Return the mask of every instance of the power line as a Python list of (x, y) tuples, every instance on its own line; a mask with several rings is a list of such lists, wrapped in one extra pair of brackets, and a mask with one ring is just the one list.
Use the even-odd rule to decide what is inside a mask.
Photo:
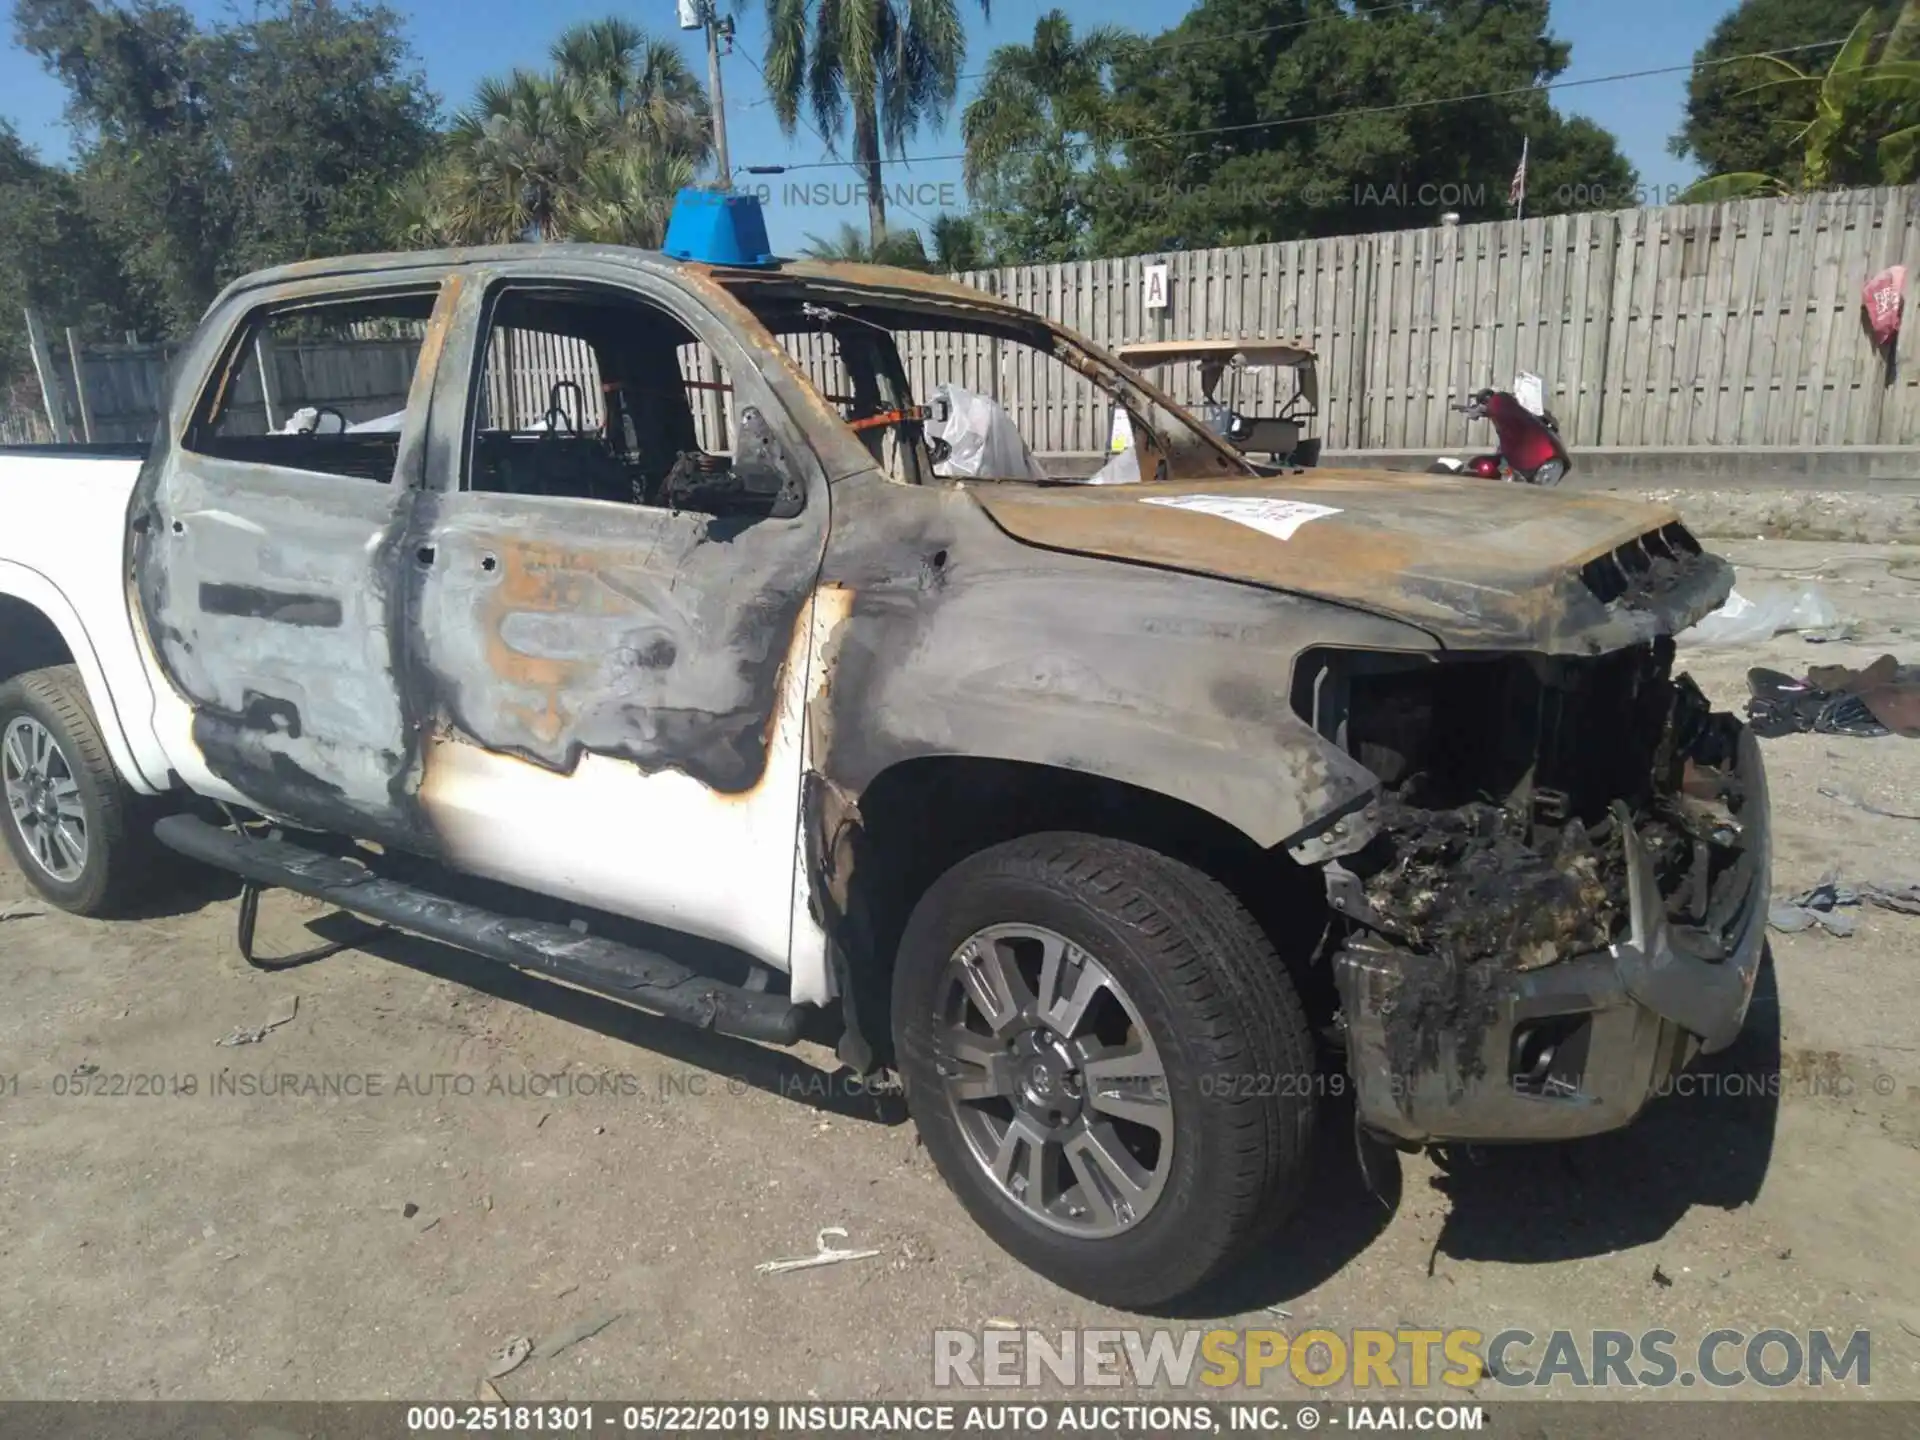
[[(833, 145), (820, 131), (796, 111), (796, 118), (830, 153)], [(895, 199), (895, 207), (931, 229), (934, 222)], [(814, 162), (807, 168), (817, 168), (822, 165), (845, 166), (860, 174), (860, 166), (852, 159), (831, 161)], [(761, 66), (745, 50), (737, 50), (741, 57), (747, 60), (770, 91), (770, 84)], [(765, 167), (749, 167), (740, 167), (746, 173), (768, 173)]]
[[(1548, 92), (1691, 71), (1754, 60), (1776, 58), (1810, 51), (1836, 49), (1847, 42), (1843, 39), (1676, 65), (1616, 73), (1573, 80), (1545, 82), (1467, 94), (1344, 109), (1308, 115), (1168, 132), (1118, 137), (1113, 144), (1194, 138), (1330, 121), (1353, 117), (1400, 113), (1440, 106)], [(779, 166), (745, 167), (754, 174), (777, 174), (833, 166), (844, 162), (824, 160)], [(966, 159), (965, 150), (940, 154), (896, 157), (895, 164), (940, 163)], [(1015, 147), (1008, 154), (1036, 152), (1043, 147)]]

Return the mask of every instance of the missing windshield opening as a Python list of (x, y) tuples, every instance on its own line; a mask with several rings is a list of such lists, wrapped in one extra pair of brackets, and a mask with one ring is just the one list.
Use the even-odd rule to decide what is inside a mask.
[[(948, 282), (870, 284), (796, 274), (727, 275), (724, 282), (781, 345), (818, 394), (849, 425), (883, 474), (902, 484), (989, 482), (1082, 483), (1114, 458), (1116, 441), (1129, 459), (1125, 479), (1215, 478), (1253, 473), (1242, 458), (1161, 390), (1033, 314)], [(1120, 468), (1109, 468), (1101, 483), (1121, 483)]]

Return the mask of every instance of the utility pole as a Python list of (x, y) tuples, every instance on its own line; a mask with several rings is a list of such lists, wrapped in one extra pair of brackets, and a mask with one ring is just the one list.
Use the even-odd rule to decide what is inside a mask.
[[(721, 189), (730, 190), (733, 184), (726, 130), (724, 86), (719, 62), (722, 53), (730, 52), (734, 33), (734, 23), (731, 17), (722, 18), (718, 13), (716, 0), (678, 0), (679, 24), (682, 29), (704, 29), (709, 77), (709, 88), (715, 150)], [(726, 52), (720, 46), (724, 39)]]

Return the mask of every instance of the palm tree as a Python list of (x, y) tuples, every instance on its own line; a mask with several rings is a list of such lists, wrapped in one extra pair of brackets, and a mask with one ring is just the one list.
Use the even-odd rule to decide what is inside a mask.
[[(804, 102), (824, 143), (836, 146), (851, 110), (853, 159), (867, 191), (870, 245), (878, 247), (887, 235), (881, 153), (904, 157), (906, 142), (924, 125), (939, 126), (951, 111), (966, 42), (955, 0), (766, 0), (770, 25), (764, 70), (777, 121), (786, 135), (794, 135)], [(983, 15), (989, 14), (989, 0), (979, 0)]]
[(673, 195), (693, 178), (712, 153), (710, 114), (704, 90), (675, 48), (617, 17), (573, 26), (553, 45), (551, 72), (517, 71), (481, 82), (470, 105), (455, 118), (438, 157), (394, 194), (404, 230), (417, 243), (497, 243), (521, 240), (594, 239), (649, 246), (659, 243)]
[(1039, 151), (1066, 152), (1076, 161), (1109, 151), (1122, 133), (1120, 110), (1108, 79), (1110, 68), (1140, 42), (1118, 27), (1100, 26), (1076, 38), (1069, 17), (1056, 8), (1037, 19), (1031, 44), (998, 46), (991, 56), (981, 88), (963, 113), (962, 132), (966, 154), (964, 176), (970, 195), (993, 202), (1007, 162)]
[(631, 22), (616, 16), (572, 26), (554, 45), (551, 52), (558, 75), (587, 85), (623, 128), (641, 140), (666, 150), (704, 160), (712, 146), (711, 116), (705, 91), (677, 48), (668, 41), (656, 39)]
[(489, 78), (480, 82), (473, 105), (456, 117), (448, 138), (449, 179), (455, 182), (451, 217), (466, 242), (501, 242), (520, 239), (553, 240), (562, 238), (579, 172), (591, 142), (592, 117), (584, 90), (557, 77), (517, 70), (504, 80)]
[(1090, 188), (1109, 176), (1119, 142), (1156, 133), (1153, 117), (1135, 115), (1113, 88), (1112, 67), (1143, 42), (1115, 27), (1097, 27), (1077, 37), (1066, 14), (1056, 9), (1038, 18), (1030, 45), (1002, 45), (992, 53), (980, 90), (963, 112), (964, 180), (995, 255), (1004, 262), (1052, 262), (1084, 257), (1094, 228)]
[(985, 245), (978, 223), (969, 215), (943, 212), (932, 219), (929, 232), (932, 248), (931, 260), (934, 268), (949, 273), (957, 273), (984, 268), (986, 264)]
[(686, 154), (653, 147), (634, 147), (603, 152), (590, 158), (581, 172), (578, 199), (571, 212), (570, 239), (653, 249), (662, 245), (673, 202), (679, 191), (695, 183), (695, 163)]
[(1775, 56), (1758, 56), (1747, 62), (1772, 76), (1746, 93), (1781, 87), (1812, 87), (1816, 90), (1815, 114), (1794, 136), (1804, 152), (1799, 176), (1791, 179), (1754, 172), (1737, 172), (1707, 177), (1679, 196), (1682, 203), (1706, 203), (1750, 196), (1819, 190), (1834, 184), (1900, 183), (1913, 177), (1915, 156), (1920, 150), (1920, 84), (1920, 0), (1905, 0), (1877, 55), (1873, 56), (1877, 10), (1864, 11), (1825, 73), (1809, 73)]
[(843, 222), (838, 233), (830, 238), (809, 234), (804, 254), (815, 259), (885, 265), (924, 270), (929, 267), (923, 239), (918, 230), (908, 229), (887, 231), (877, 245), (853, 224)]

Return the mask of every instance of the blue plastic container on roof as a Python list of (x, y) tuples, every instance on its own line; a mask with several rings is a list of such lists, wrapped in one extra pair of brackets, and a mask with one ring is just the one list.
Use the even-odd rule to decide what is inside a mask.
[(662, 251), (671, 258), (723, 266), (762, 267), (779, 263), (770, 251), (765, 222), (758, 198), (751, 194), (686, 187), (678, 192), (668, 224)]

